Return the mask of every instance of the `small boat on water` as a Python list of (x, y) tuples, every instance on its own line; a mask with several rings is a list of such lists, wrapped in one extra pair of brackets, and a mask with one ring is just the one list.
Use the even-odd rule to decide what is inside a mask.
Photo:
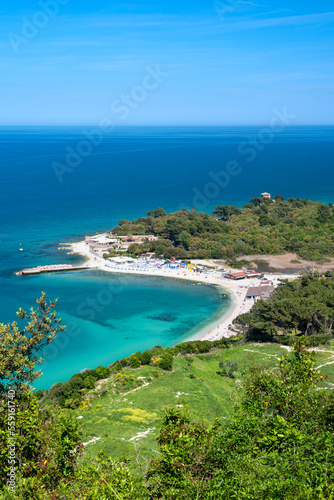
[(20, 246), (19, 251), (22, 252), (25, 250), (22, 248), (22, 244), (20, 242)]

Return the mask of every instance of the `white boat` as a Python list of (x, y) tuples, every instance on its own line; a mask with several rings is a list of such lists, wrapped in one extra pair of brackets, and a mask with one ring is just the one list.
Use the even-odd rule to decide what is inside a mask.
[(22, 247), (22, 245), (20, 242), (20, 246), (19, 251), (22, 252), (24, 251)]

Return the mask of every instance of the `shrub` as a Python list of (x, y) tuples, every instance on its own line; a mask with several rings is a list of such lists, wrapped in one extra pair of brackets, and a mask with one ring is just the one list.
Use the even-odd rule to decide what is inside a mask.
[(234, 378), (234, 374), (238, 369), (238, 364), (234, 362), (226, 361), (222, 360), (219, 364), (219, 368), (222, 369), (216, 373), (222, 376), (226, 376), (229, 378)]
[(147, 350), (142, 353), (140, 358), (142, 366), (143, 365), (149, 365), (151, 361), (153, 354), (153, 353), (148, 350)]
[[(15, 445), (17, 456), (20, 460), (20, 467), (19, 474), (21, 478), (36, 478), (45, 482), (50, 487), (59, 481), (70, 477), (74, 470), (77, 456), (79, 452), (79, 438), (78, 421), (71, 412), (54, 408), (50, 412), (38, 408), (37, 400), (31, 392), (23, 397), (19, 397), (16, 404), (15, 437)], [(0, 462), (0, 488), (6, 484), (6, 475), (9, 469), (9, 450), (6, 443), (10, 436), (8, 428), (8, 406), (7, 401), (1, 401), (0, 408), (0, 443), (1, 447)]]
[(173, 366), (173, 358), (172, 354), (168, 353), (164, 353), (164, 354), (161, 359), (158, 366), (162, 369), (167, 371), (171, 371)]
[(141, 361), (140, 360), (137, 356), (138, 355), (131, 355), (130, 358), (130, 364), (131, 368), (137, 368), (141, 365)]
[(154, 366), (159, 366), (159, 364), (162, 358), (161, 356), (152, 356), (151, 360), (151, 364)]

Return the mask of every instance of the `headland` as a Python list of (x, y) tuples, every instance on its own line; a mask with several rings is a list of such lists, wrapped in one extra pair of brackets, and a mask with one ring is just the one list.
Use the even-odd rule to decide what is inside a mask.
[(86, 239), (70, 245), (71, 251), (86, 258), (86, 269), (98, 269), (108, 272), (159, 276), (172, 279), (190, 280), (197, 284), (215, 285), (221, 287), (231, 298), (231, 304), (228, 310), (217, 320), (206, 327), (197, 334), (196, 338), (202, 340), (216, 340), (223, 337), (229, 337), (235, 333), (231, 328), (232, 321), (240, 314), (248, 312), (254, 304), (257, 297), (254, 296), (247, 298), (247, 293), (250, 288), (259, 288), (269, 286), (276, 287), (283, 279), (287, 279), (287, 275), (270, 273), (250, 273), (243, 278), (232, 279), (225, 276), (228, 275), (239, 274), (241, 270), (233, 269), (224, 269), (212, 260), (194, 260), (183, 267), (177, 262), (171, 263), (165, 267), (164, 260), (148, 257), (135, 259), (124, 257), (109, 259), (104, 259), (98, 251), (93, 251)]

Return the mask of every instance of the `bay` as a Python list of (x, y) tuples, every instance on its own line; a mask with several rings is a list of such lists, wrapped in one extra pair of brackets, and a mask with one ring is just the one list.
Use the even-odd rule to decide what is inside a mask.
[[(167, 211), (194, 207), (209, 213), (219, 204), (242, 205), (264, 191), (289, 197), (307, 198), (326, 203), (333, 202), (333, 180), (334, 127), (287, 127), (271, 136), (263, 132), (264, 127), (120, 127), (104, 137), (100, 144), (90, 146), (88, 155), (75, 156), (75, 152), (84, 150), (83, 142), (94, 132), (94, 127), (0, 127), (0, 162), (1, 184), (0, 213), (0, 321), (5, 322), (13, 321), (17, 308), (30, 308), (43, 289), (51, 299), (59, 297), (57, 308), (65, 323), (73, 323), (82, 331), (52, 360), (50, 354), (47, 366), (42, 367), (45, 374), (38, 383), (40, 387), (64, 380), (80, 369), (106, 363), (156, 344), (171, 345), (191, 336), (196, 329), (215, 319), (228, 305), (222, 303), (220, 293), (213, 287), (197, 287), (188, 283), (145, 277), (125, 277), (123, 290), (115, 301), (96, 313), (94, 318), (83, 317), (76, 311), (80, 305), (106, 287), (118, 286), (111, 274), (88, 272), (22, 278), (15, 276), (14, 272), (25, 267), (46, 264), (80, 262), (81, 258), (58, 250), (59, 243), (79, 240), (83, 235), (111, 229), (121, 219), (130, 219), (145, 215), (147, 211), (161, 206)], [(61, 176), (55, 165), (64, 165), (67, 169)], [(237, 168), (227, 168), (231, 161)], [(25, 252), (18, 252), (21, 244)]]

